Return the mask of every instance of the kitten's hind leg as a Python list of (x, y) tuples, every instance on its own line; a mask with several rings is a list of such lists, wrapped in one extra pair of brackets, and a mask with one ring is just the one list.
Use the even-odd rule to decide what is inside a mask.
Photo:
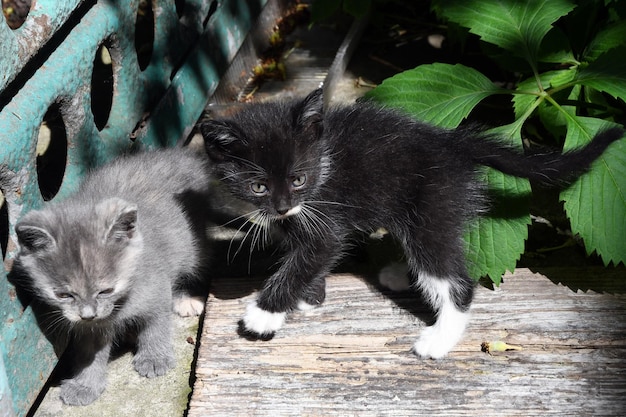
[(427, 273), (421, 272), (416, 282), (417, 287), (421, 290), (428, 301), (434, 309), (436, 314), (436, 322), (431, 326), (425, 328), (413, 346), (413, 352), (420, 357), (438, 359), (447, 355), (462, 337), (469, 319), (469, 308), (473, 291), (473, 284), (469, 278), (456, 280), (449, 278), (441, 278), (433, 276)]
[(408, 273), (408, 265), (405, 263), (391, 263), (380, 270), (378, 277), (379, 283), (384, 287), (394, 291), (405, 291), (410, 289), (411, 285)]
[(173, 304), (172, 308), (175, 313), (182, 317), (188, 317), (199, 316), (204, 310), (206, 299), (204, 296), (196, 296), (186, 293), (182, 293), (175, 294), (173, 298)]
[(205, 280), (202, 279), (202, 276), (194, 274), (187, 274), (178, 278), (173, 288), (172, 299), (172, 311), (182, 317), (192, 317), (201, 315), (204, 310), (208, 294), (208, 287)]

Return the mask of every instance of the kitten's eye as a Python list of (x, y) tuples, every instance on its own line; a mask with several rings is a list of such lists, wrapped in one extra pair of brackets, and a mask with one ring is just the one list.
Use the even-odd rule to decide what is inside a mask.
[(110, 295), (113, 294), (114, 290), (114, 288), (108, 288), (103, 290), (98, 293), (97, 297), (100, 297), (105, 298)]
[(74, 297), (71, 293), (67, 292), (55, 292), (55, 295), (59, 300), (64, 301), (69, 301), (74, 299)]
[(256, 182), (251, 184), (251, 189), (253, 193), (259, 195), (263, 195), (267, 193), (267, 186), (262, 183)]
[(307, 178), (305, 174), (303, 174), (298, 176), (293, 179), (292, 184), (295, 188), (300, 188), (304, 186), (306, 182)]

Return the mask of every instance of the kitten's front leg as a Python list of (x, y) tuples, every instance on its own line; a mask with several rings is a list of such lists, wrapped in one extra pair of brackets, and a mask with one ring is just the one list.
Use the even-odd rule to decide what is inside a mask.
[(61, 381), (61, 392), (60, 397), (63, 402), (68, 405), (88, 405), (95, 401), (102, 393), (105, 389), (107, 384), (106, 379), (106, 373), (111, 347), (111, 342), (102, 340), (88, 340), (84, 339), (75, 341), (73, 345), (69, 347), (69, 357), (73, 358), (74, 364), (75, 374), (70, 378)]
[(247, 306), (246, 312), (240, 324), (240, 332), (250, 338), (269, 339), (281, 328), (285, 321), (288, 312), (297, 309), (306, 310), (314, 307), (322, 303), (325, 297), (325, 278), (341, 252), (339, 241), (326, 241), (315, 244), (306, 244), (302, 242), (285, 257), (279, 270), (270, 277), (256, 299)]
[(308, 311), (320, 306), (324, 302), (326, 295), (326, 276), (319, 276), (314, 279), (304, 288), (296, 308), (301, 311)]
[(150, 378), (163, 375), (171, 368), (175, 365), (175, 360), (171, 338), (171, 315), (169, 311), (158, 311), (154, 317), (147, 322), (138, 335), (137, 350), (133, 360), (133, 364), (136, 371), (141, 375)]
[[(292, 310), (296, 307), (298, 290), (292, 281), (298, 272), (293, 266), (296, 262), (292, 260), (292, 257), (287, 257), (280, 269), (267, 280), (263, 289), (258, 295), (256, 300), (252, 301), (247, 305), (245, 314), (240, 324), (240, 332), (247, 337), (255, 339), (269, 339), (283, 326), (288, 311)], [(301, 280), (301, 278), (295, 280)]]

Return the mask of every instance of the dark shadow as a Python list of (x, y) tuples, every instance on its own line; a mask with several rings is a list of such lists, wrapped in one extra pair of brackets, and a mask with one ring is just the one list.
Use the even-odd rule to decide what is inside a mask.
[(487, 191), (488, 205), (488, 212), (487, 216), (502, 219), (515, 219), (529, 214), (531, 192), (514, 196), (506, 195), (503, 191), (489, 188)]
[(571, 226), (560, 199), (560, 188), (548, 188), (533, 184), (533, 192), (530, 202), (530, 211), (541, 218), (529, 225), (529, 232), (524, 251), (518, 265), (545, 276), (556, 284), (562, 284), (575, 292), (580, 291), (592, 291), (600, 293), (617, 294), (626, 294), (626, 268), (622, 265), (613, 265), (605, 266), (601, 257), (594, 253), (588, 255), (582, 242), (571, 236)]
[[(179, 68), (184, 65), (195, 75), (188, 81), (196, 86), (197, 90), (208, 96), (213, 90), (218, 80), (208, 81), (207, 74), (215, 73), (220, 77), (225, 73), (230, 63), (228, 47), (228, 32), (223, 24), (210, 18), (216, 17), (221, 13), (228, 13), (224, 5), (212, 3), (207, 16), (208, 22), (206, 30), (193, 41), (193, 48), (182, 54), (181, 58), (185, 56), (185, 60), (174, 59), (171, 61), (179, 63), (174, 67)], [(151, 118), (149, 122), (157, 144), (164, 147), (172, 144), (171, 132), (183, 132), (186, 126), (184, 120), (179, 115), (183, 114), (180, 108), (183, 104), (177, 99), (161, 100), (151, 108), (146, 110), (152, 112), (167, 108), (167, 113), (175, 115), (174, 121), (166, 117), (156, 118)], [(228, 2), (233, 7), (246, 7), (242, 10), (236, 8), (236, 16), (257, 16), (262, 9), (257, 1), (245, 2)], [(178, 70), (175, 70), (170, 77), (173, 78)], [(179, 47), (171, 50), (176, 51)], [(207, 69), (207, 64), (211, 65)]]
[(26, 271), (22, 266), (18, 257), (13, 263), (10, 271), (8, 271), (7, 276), (8, 281), (14, 286), (17, 298), (24, 310), (34, 301), (33, 292), (30, 284), (32, 280)]
[[(9, 226), (8, 203), (4, 197), (4, 192), (0, 189), (0, 200), (2, 200), (0, 203), (0, 246), (2, 257), (2, 261), (4, 261), (8, 247), (9, 237)], [(2, 182), (1, 178), (0, 182)]]
[[(193, 343), (194, 347), (194, 351), (192, 357), (190, 365), (190, 371), (188, 381), (189, 387), (191, 388), (187, 397), (187, 404), (189, 405), (193, 394), (193, 388), (197, 379), (195, 371), (198, 363), (200, 343), (204, 327), (204, 324), (206, 316), (206, 312), (203, 312), (198, 319), (198, 326), (194, 342), (188, 340), (188, 343)], [(188, 417), (189, 407), (188, 405), (183, 413), (183, 417)]]
[(622, 265), (605, 267), (601, 266), (590, 266), (560, 267), (556, 266), (536, 267), (530, 267), (529, 269), (534, 272), (545, 276), (554, 283), (565, 286), (575, 293), (579, 291), (586, 292), (591, 291), (602, 294), (606, 294), (619, 295), (626, 294), (626, 267)]
[[(168, 41), (169, 47), (174, 53), (172, 60), (174, 65), (170, 76), (171, 81), (186, 61), (196, 46), (195, 46), (202, 32), (198, 31), (196, 27), (183, 24), (181, 24), (179, 38), (169, 37)], [(185, 4), (181, 10), (178, 5), (180, 2), (176, 1), (177, 13), (181, 22), (187, 19), (193, 21), (200, 13), (197, 3)], [(203, 20), (202, 28), (206, 27), (206, 24), (216, 11), (218, 7), (218, 1), (215, 0), (210, 3), (209, 9)]]
[(379, 240), (367, 239), (356, 245), (335, 271), (341, 273), (351, 273), (362, 279), (369, 286), (371, 290), (390, 300), (400, 309), (414, 316), (427, 325), (432, 325), (435, 321), (435, 314), (420, 292), (412, 289), (401, 291), (393, 291), (381, 285), (378, 280), (378, 275), (381, 269), (393, 262), (399, 262), (403, 260), (404, 254), (402, 249), (398, 243), (387, 234), (385, 237)]
[[(367, 240), (357, 244), (350, 250), (339, 264), (333, 269), (332, 273), (341, 273), (352, 274), (360, 278), (371, 288), (372, 292), (377, 293), (395, 303), (398, 308), (416, 317), (428, 325), (433, 324), (435, 320), (434, 313), (419, 292), (411, 290), (403, 291), (392, 291), (381, 286), (378, 282), (378, 271), (389, 263), (401, 259), (401, 251), (398, 253), (398, 245), (390, 238), (386, 238), (380, 241)], [(234, 299), (241, 298), (259, 290), (272, 270), (259, 270), (266, 273), (259, 275), (245, 275), (237, 277), (229, 276), (220, 276), (212, 281), (221, 280), (211, 289), (212, 295), (218, 299)], [(238, 324), (238, 334), (242, 337), (252, 341), (272, 339), (273, 335), (260, 335), (246, 331), (241, 320)], [(273, 256), (274, 269), (280, 261), (279, 256)]]

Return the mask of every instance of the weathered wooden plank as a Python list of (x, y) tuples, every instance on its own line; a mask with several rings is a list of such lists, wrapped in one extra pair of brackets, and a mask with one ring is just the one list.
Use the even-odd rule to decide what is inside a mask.
[[(268, 415), (328, 416), (501, 415), (621, 415), (626, 406), (626, 295), (623, 270), (616, 270), (608, 285), (609, 293), (575, 291), (522, 268), (506, 278), (503, 286), (496, 290), (479, 287), (473, 307), (473, 318), (463, 340), (445, 360), (418, 360), (409, 350), (419, 330), (428, 318), (427, 310), (413, 294), (381, 292), (364, 280), (351, 275), (335, 275), (328, 278), (326, 303), (320, 308), (307, 313), (295, 312), (275, 339), (265, 342), (251, 342), (237, 336), (237, 323), (260, 281), (245, 279), (217, 279), (207, 306), (207, 313), (198, 354), (195, 385), (188, 416), (225, 415), (263, 416)], [(481, 352), (481, 342), (499, 340), (522, 346), (524, 350), (489, 354)], [(576, 283), (572, 270), (569, 277)]]

